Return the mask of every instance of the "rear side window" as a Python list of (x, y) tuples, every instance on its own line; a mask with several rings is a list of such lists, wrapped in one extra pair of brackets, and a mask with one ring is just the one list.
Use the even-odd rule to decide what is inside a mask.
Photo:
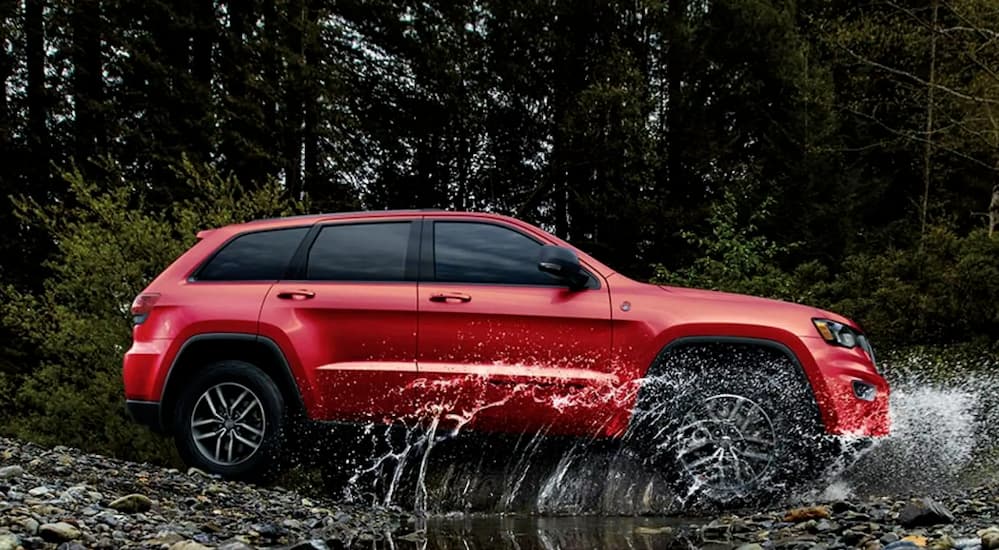
[(538, 269), (538, 260), (541, 244), (517, 231), (496, 225), (470, 222), (434, 222), (434, 259), (436, 280), (444, 282), (458, 282), (552, 286), (561, 284)]
[(237, 237), (224, 246), (197, 274), (196, 279), (206, 281), (222, 281), (277, 280), (283, 278), (293, 254), (308, 231), (308, 226), (295, 228), (265, 231), (245, 234)]
[(312, 280), (345, 281), (405, 281), (407, 254), (410, 234), (411, 222), (407, 222), (375, 223), (324, 226), (320, 231), (308, 255), (306, 278)]

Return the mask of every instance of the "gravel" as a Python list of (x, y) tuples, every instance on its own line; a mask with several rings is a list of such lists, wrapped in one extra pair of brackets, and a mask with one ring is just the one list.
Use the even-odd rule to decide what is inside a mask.
[[(934, 549), (999, 550), (999, 481), (941, 496), (901, 495), (831, 501), (694, 518), (662, 518), (669, 522), (660, 526), (652, 517), (622, 531), (628, 520), (624, 517), (611, 532), (602, 527), (590, 537), (576, 523), (564, 533), (546, 527), (509, 530), (498, 540), (492, 528), (455, 531), (444, 523), (420, 520), (401, 510), (343, 504), (289, 490), (223, 481), (193, 469), (187, 472), (121, 461), (62, 447), (48, 449), (0, 437), (0, 550), (47, 548), (74, 550), (82, 548), (162, 548), (170, 550), (196, 550), (208, 547), (238, 550), (266, 547), (305, 549), (350, 548), (408, 548), (420, 541), (433, 547), (493, 548), (507, 537), (527, 537), (543, 547), (562, 548), (590, 547), (707, 548), (738, 550), (862, 548), (868, 550)], [(552, 537), (566, 536), (567, 545), (544, 543)], [(612, 517), (592, 524), (612, 526)]]
[(279, 488), (265, 488), (238, 482), (227, 482), (196, 471), (188, 472), (117, 460), (63, 447), (49, 449), (0, 437), (0, 550), (51, 548), (70, 550), (81, 548), (164, 548), (172, 550), (195, 550), (213, 546), (230, 550), (264, 547), (312, 548), (317, 549), (355, 547), (412, 531), (412, 517), (398, 510), (345, 505)]

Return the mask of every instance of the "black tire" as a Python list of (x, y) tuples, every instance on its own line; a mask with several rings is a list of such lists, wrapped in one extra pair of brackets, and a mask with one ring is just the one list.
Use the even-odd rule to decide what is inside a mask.
[[(271, 378), (256, 366), (246, 362), (234, 360), (224, 360), (205, 366), (185, 385), (184, 393), (180, 395), (174, 413), (174, 439), (181, 457), (188, 465), (232, 480), (261, 481), (271, 479), (281, 471), (286, 431), (288, 427), (288, 415), (282, 394)], [(245, 409), (242, 426), (252, 426), (260, 435), (236, 425), (227, 428), (234, 431), (231, 435), (195, 440), (196, 432), (202, 436), (209, 431), (226, 427), (225, 423), (209, 424), (203, 428), (195, 425), (195, 412), (202, 416), (221, 402), (228, 406), (235, 403), (235, 410), (227, 415), (232, 422)], [(213, 454), (211, 442), (221, 441), (222, 454), (217, 461)], [(229, 446), (243, 452), (230, 461), (231, 454), (227, 453)], [(203, 400), (208, 390), (213, 390), (214, 399), (209, 403)], [(239, 442), (238, 436), (258, 446), (254, 447)], [(237, 401), (244, 390), (250, 393)], [(216, 390), (222, 391), (222, 397), (218, 397)], [(255, 406), (250, 402), (251, 398), (257, 400)]]
[(710, 344), (685, 347), (670, 351), (643, 384), (628, 438), (655, 468), (665, 472), (674, 485), (679, 498), (685, 506), (736, 507), (773, 501), (823, 475), (831, 457), (832, 447), (824, 432), (810, 384), (795, 363), (778, 351), (756, 346)]

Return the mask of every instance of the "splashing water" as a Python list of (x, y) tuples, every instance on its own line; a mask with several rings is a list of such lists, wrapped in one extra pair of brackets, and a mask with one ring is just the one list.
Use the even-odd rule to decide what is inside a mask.
[[(831, 477), (822, 497), (832, 500), (849, 496), (929, 494), (947, 492), (981, 482), (999, 472), (999, 414), (997, 388), (998, 377), (979, 366), (955, 365), (949, 370), (950, 376), (943, 377), (922, 373), (919, 368), (924, 359), (917, 354), (902, 359), (897, 376), (890, 368), (892, 434), (879, 440), (851, 466)], [(952, 374), (962, 372), (976, 372), (959, 378)]]
[[(460, 414), (445, 414), (443, 407), (422, 411), (422, 418), (397, 422), (391, 427), (369, 425), (364, 437), (382, 438), (382, 446), (350, 474), (346, 494), (349, 498), (386, 506), (397, 506), (428, 515), (475, 512), (496, 513), (517, 512), (552, 515), (668, 515), (690, 512), (685, 506), (686, 495), (676, 495), (667, 478), (626, 446), (598, 439), (588, 440), (538, 433), (506, 435), (480, 435), (464, 429), (479, 414), (499, 404), (480, 401)], [(791, 500), (827, 501), (872, 495), (926, 494), (956, 489), (999, 473), (999, 416), (998, 375), (982, 374), (960, 378), (918, 374), (919, 356), (913, 356), (900, 369), (890, 368), (892, 435), (879, 440), (850, 465), (833, 468), (825, 478)], [(844, 437), (844, 448), (852, 442)]]

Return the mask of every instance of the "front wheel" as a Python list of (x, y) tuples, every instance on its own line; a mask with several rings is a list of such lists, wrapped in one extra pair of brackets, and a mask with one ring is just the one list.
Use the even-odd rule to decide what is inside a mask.
[(278, 472), (283, 444), (286, 416), (284, 401), (278, 388), (266, 374), (254, 365), (241, 361), (227, 360), (208, 365), (195, 375), (180, 398), (175, 412), (174, 427), (175, 441), (181, 456), (187, 464), (228, 479), (259, 480), (268, 478)]
[(688, 505), (703, 504), (735, 506), (772, 500), (821, 476), (828, 464), (830, 445), (823, 432), (810, 386), (795, 364), (782, 355), (761, 348), (717, 345), (683, 348), (665, 358), (658, 375), (648, 378), (641, 392), (633, 424), (633, 438), (644, 447), (648, 459), (655, 468), (667, 471), (680, 499)]

